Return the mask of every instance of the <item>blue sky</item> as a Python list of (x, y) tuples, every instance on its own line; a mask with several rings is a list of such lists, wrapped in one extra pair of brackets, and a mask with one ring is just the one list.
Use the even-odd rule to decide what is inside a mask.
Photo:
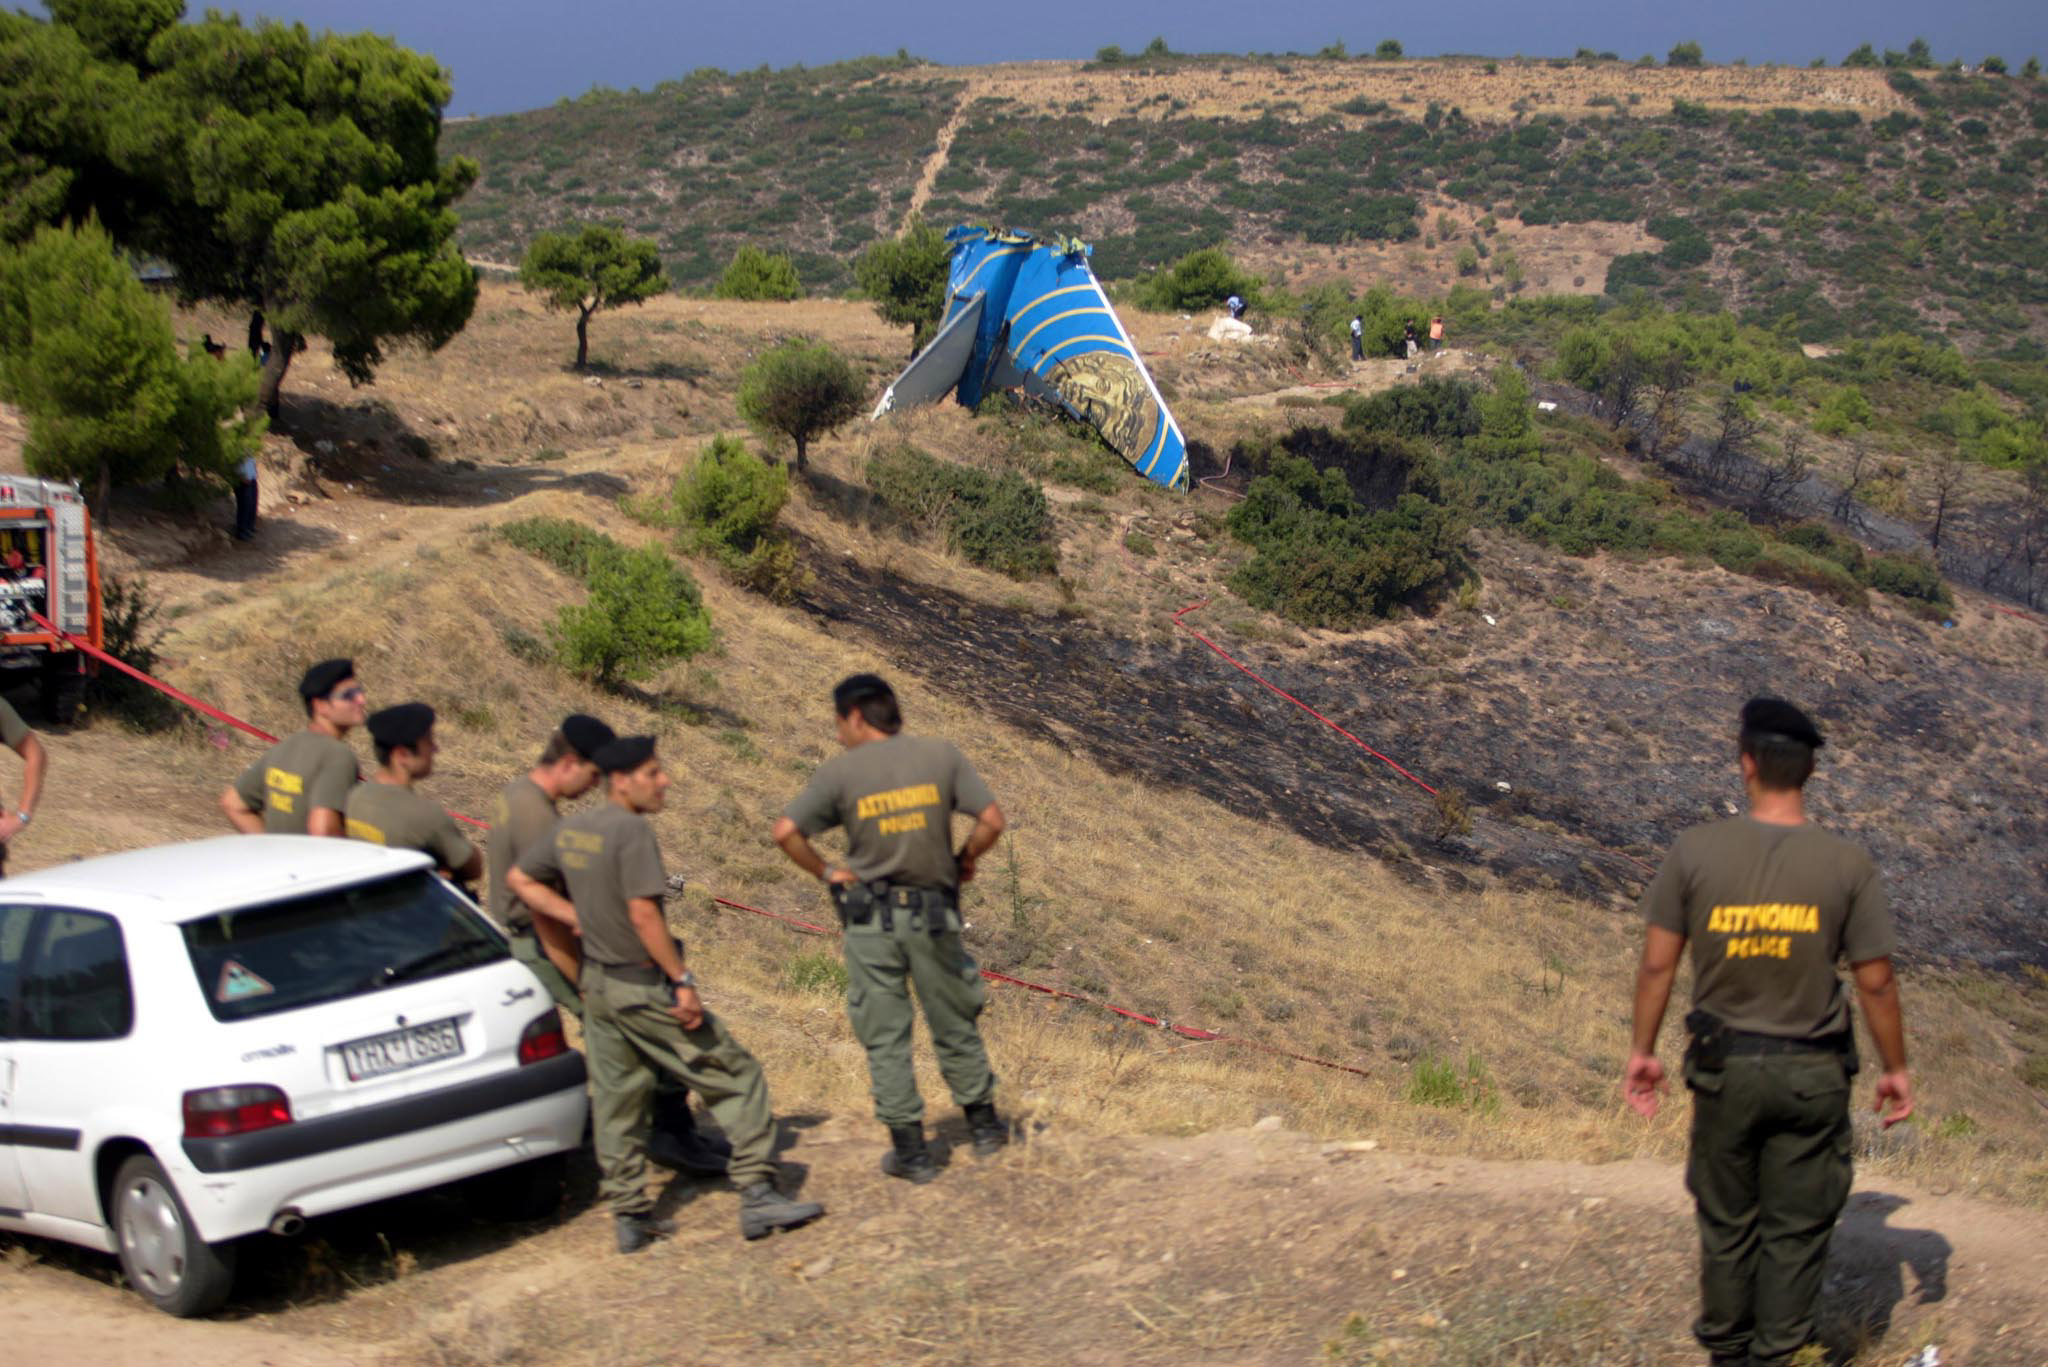
[[(971, 4), (916, 0), (861, 4), (838, 0), (750, 0), (712, 5), (699, 0), (237, 0), (211, 0), (219, 8), (303, 22), (315, 28), (376, 31), (435, 55), (455, 74), (454, 115), (495, 113), (537, 106), (600, 84), (645, 88), (705, 65), (732, 69), (821, 63), (900, 48), (945, 63), (1091, 56), (1104, 43), (1139, 48), (1157, 34), (1182, 51), (1313, 51), (1337, 39), (1359, 52), (1391, 35), (1413, 56), (1455, 51), (1501, 56), (1570, 54), (1582, 45), (1632, 58), (1692, 37), (1703, 44), (1708, 60), (1804, 63), (1819, 55), (1835, 62), (1862, 41), (1903, 49), (1912, 36), (1926, 36), (1941, 59), (2001, 54), (2014, 64), (2036, 52), (2048, 61), (2048, 3), (2043, 0), (1726, 0), (1689, 9), (1617, 0), (1429, 0), (1403, 5), (1340, 0), (1129, 0), (1113, 6)], [(187, 0), (196, 15), (207, 0)]]

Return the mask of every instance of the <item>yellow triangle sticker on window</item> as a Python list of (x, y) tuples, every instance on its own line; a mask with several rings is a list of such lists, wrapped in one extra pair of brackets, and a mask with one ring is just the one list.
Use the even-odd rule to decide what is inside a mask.
[(215, 1000), (224, 1003), (272, 993), (275, 989), (272, 984), (232, 958), (223, 964), (215, 992)]

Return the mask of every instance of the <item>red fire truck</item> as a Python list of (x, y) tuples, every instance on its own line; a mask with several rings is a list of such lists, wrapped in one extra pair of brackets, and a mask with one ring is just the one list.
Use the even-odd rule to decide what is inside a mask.
[[(0, 670), (11, 676), (25, 670), (37, 671), (44, 711), (52, 722), (65, 725), (74, 717), (93, 664), (67, 637), (74, 637), (102, 647), (103, 633), (97, 556), (86, 503), (75, 484), (0, 472)], [(36, 622), (36, 614), (60, 630), (54, 632)]]

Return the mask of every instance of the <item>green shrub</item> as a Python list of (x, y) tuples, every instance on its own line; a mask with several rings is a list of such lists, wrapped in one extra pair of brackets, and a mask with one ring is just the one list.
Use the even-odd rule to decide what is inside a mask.
[[(139, 283), (129, 263), (95, 221), (79, 228), (42, 228), (18, 248), (0, 247), (0, 398), (21, 408), (27, 429), (22, 459), (36, 475), (83, 482), (101, 513), (110, 487), (160, 480), (176, 465), (224, 482), (242, 459), (260, 450), (264, 420), (248, 415), (258, 396), (258, 371), (245, 351), (218, 360), (193, 349), (183, 355), (175, 340), (169, 306)], [(11, 212), (6, 193), (0, 193), (0, 222)]]
[(1953, 606), (1953, 598), (1937, 567), (1925, 555), (1881, 554), (1870, 558), (1866, 579), (1871, 587), (1886, 593), (1943, 607)]
[(785, 966), (782, 975), (782, 986), (793, 993), (833, 996), (844, 995), (848, 987), (848, 973), (840, 957), (829, 950), (820, 949), (800, 952), (792, 956)]
[(1499, 1110), (1499, 1100), (1485, 1065), (1477, 1055), (1469, 1055), (1462, 1071), (1453, 1060), (1430, 1056), (1419, 1059), (1412, 1070), (1406, 1096), (1408, 1104), (1450, 1108), (1468, 1108), (1492, 1115)]
[[(110, 573), (102, 581), (103, 648), (115, 658), (144, 673), (154, 675), (160, 662), (158, 649), (167, 630), (159, 603), (150, 593), (145, 579)], [(188, 722), (193, 716), (168, 696), (118, 670), (104, 667), (91, 677), (87, 693), (89, 704), (102, 706), (133, 729), (145, 732), (167, 730)]]
[(1867, 557), (1863, 547), (1854, 538), (1838, 532), (1824, 522), (1806, 521), (1786, 527), (1778, 533), (1779, 539), (1787, 544), (1829, 560), (1860, 579), (1867, 571)]
[(1230, 587), (1248, 602), (1307, 627), (1344, 629), (1390, 613), (1396, 605), (1443, 584), (1461, 565), (1459, 548), (1464, 526), (1450, 510), (1416, 493), (1401, 492), (1391, 506), (1373, 512), (1360, 502), (1344, 472), (1336, 467), (1318, 471), (1308, 459), (1289, 455), (1273, 461), (1268, 472), (1255, 479), (1227, 519), (1233, 535), (1254, 547), (1256, 554), (1231, 576)]
[(907, 444), (871, 457), (867, 470), (867, 483), (886, 507), (911, 525), (944, 532), (949, 547), (971, 561), (1017, 579), (1054, 573), (1058, 564), (1050, 509), (1039, 486), (1012, 471), (995, 474), (942, 461)]
[(672, 499), (676, 517), (689, 548), (707, 550), (722, 557), (745, 556), (773, 534), (778, 517), (789, 497), (787, 469), (764, 462), (738, 438), (720, 435), (704, 446), (693, 463), (674, 480)]
[(1123, 542), (1125, 549), (1136, 556), (1149, 558), (1157, 554), (1157, 545), (1148, 534), (1134, 529), (1126, 533)]
[(1834, 389), (1823, 402), (1812, 424), (1814, 430), (1825, 435), (1840, 436), (1867, 426), (1873, 418), (1872, 406), (1859, 389), (1844, 386)]
[(1242, 298), (1249, 309), (1262, 303), (1263, 280), (1239, 268), (1221, 247), (1209, 247), (1190, 252), (1169, 268), (1155, 272), (1136, 281), (1131, 297), (1139, 307), (1154, 311), (1189, 312), (1219, 307), (1233, 293)]
[(721, 299), (752, 301), (788, 301), (800, 298), (804, 291), (794, 263), (787, 254), (767, 252), (751, 244), (740, 246), (714, 290), (714, 296)]
[(558, 517), (534, 517), (505, 524), (498, 529), (501, 537), (514, 546), (538, 557), (563, 573), (579, 580), (588, 579), (594, 559), (600, 555), (624, 550), (614, 539), (582, 524)]
[(1411, 386), (1392, 388), (1367, 397), (1351, 397), (1346, 399), (1344, 424), (1347, 430), (1392, 432), (1403, 436), (1434, 439), (1471, 436), (1480, 430), (1480, 418), (1474, 388), (1468, 383), (1431, 377)]
[(700, 653), (713, 643), (710, 621), (695, 580), (661, 548), (653, 546), (632, 550), (605, 549), (592, 556), (588, 575), (589, 595), (586, 604), (562, 608), (552, 633), (557, 656), (567, 669), (604, 687), (614, 688), (626, 681), (649, 677), (665, 664)]
[(1861, 608), (1867, 605), (1867, 591), (1851, 572), (1835, 561), (1793, 545), (1778, 543), (1765, 546), (1747, 571), (1752, 577), (1799, 587), (1830, 598), (1848, 607)]

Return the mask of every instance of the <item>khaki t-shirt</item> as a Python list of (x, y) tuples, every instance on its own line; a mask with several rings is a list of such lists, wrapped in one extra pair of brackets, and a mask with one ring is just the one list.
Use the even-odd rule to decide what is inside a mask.
[(505, 786), (495, 801), (486, 856), (487, 888), (487, 911), (504, 926), (517, 927), (531, 924), (532, 911), (510, 891), (506, 877), (527, 852), (551, 833), (558, 815), (555, 804), (532, 778), (524, 776)]
[(1694, 1005), (1739, 1030), (1786, 1038), (1818, 1038), (1848, 1027), (1847, 999), (1835, 967), (1841, 958), (1856, 964), (1893, 953), (1897, 940), (1888, 904), (1872, 862), (1860, 848), (1814, 825), (1777, 826), (1741, 816), (1683, 831), (1641, 901), (1647, 923), (1687, 937), (1694, 971)]
[(0, 699), (0, 742), (11, 748), (19, 746), (32, 732), (16, 710), (3, 699)]
[(353, 787), (345, 803), (346, 831), (348, 837), (390, 847), (419, 850), (434, 856), (444, 870), (459, 871), (474, 854), (474, 848), (458, 830), (452, 817), (441, 805), (402, 785), (372, 781)]
[(234, 789), (251, 811), (262, 813), (266, 834), (306, 834), (311, 810), (320, 807), (344, 813), (348, 794), (359, 778), (356, 753), (344, 742), (309, 729), (281, 740), (237, 778)]
[(518, 867), (526, 875), (561, 889), (577, 911), (584, 959), (607, 965), (643, 964), (650, 958), (628, 916), (627, 902), (635, 897), (665, 901), (667, 881), (655, 834), (645, 817), (608, 802), (596, 808), (572, 814), (556, 824), (550, 837), (540, 841), (522, 855)]
[(951, 817), (955, 812), (977, 815), (996, 801), (991, 791), (959, 750), (946, 741), (897, 735), (849, 749), (825, 763), (784, 813), (809, 837), (843, 825), (849, 838), (847, 867), (863, 881), (886, 880), (906, 887), (957, 888), (959, 872), (951, 837)]

